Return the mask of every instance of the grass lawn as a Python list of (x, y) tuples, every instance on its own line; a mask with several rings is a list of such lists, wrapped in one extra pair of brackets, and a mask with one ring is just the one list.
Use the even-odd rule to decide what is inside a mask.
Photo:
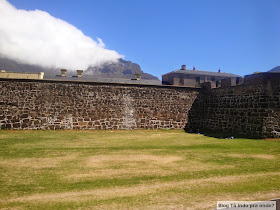
[(96, 131), (2, 131), (0, 133), (0, 208), (46, 209), (77, 208), (84, 209), (88, 208), (105, 209), (205, 209), (215, 208), (217, 200), (267, 200), (280, 197), (280, 140), (219, 139), (172, 130)]

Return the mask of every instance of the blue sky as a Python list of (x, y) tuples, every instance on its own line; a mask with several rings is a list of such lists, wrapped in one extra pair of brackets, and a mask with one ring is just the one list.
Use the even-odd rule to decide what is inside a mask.
[(50, 0), (46, 1), (30, 0), (7, 0), (18, 9), (31, 10), (37, 9), (45, 11), (53, 16), (64, 20), (82, 30), (84, 34), (94, 39), (98, 37), (102, 39), (108, 49), (114, 50), (125, 56), (125, 59), (139, 64), (143, 71), (158, 76), (161, 80), (161, 75), (179, 68), (183, 64), (187, 64), (187, 70), (195, 66), (197, 70), (217, 71), (220, 67), (222, 72), (234, 73), (240, 75), (250, 74), (256, 71), (266, 71), (280, 64), (280, 0), (274, 0), (146, 0)]

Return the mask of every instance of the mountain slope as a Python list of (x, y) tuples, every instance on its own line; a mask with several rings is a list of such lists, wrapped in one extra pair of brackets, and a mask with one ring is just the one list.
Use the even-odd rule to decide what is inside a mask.
[[(143, 72), (138, 64), (128, 61), (120, 59), (115, 63), (106, 63), (99, 67), (90, 67), (84, 71), (85, 78), (87, 76), (91, 76), (105, 78), (125, 78), (130, 79), (134, 78), (135, 73), (142, 75), (142, 79), (154, 80), (158, 80), (158, 78), (150, 74)], [(50, 68), (46, 68), (39, 66), (20, 63), (14, 60), (2, 57), (0, 57), (0, 70), (4, 69), (2, 70), (17, 72), (45, 72), (46, 75), (56, 75), (60, 74), (60, 69)], [(67, 74), (70, 75), (74, 75), (77, 73), (68, 71)]]
[(134, 78), (134, 74), (141, 74), (143, 80), (144, 79), (158, 80), (158, 78), (150, 74), (144, 73), (139, 65), (130, 61), (122, 60), (124, 59), (118, 59), (120, 60), (116, 63), (106, 63), (100, 67), (92, 67), (88, 68), (85, 72), (85, 74), (92, 75), (97, 77), (101, 77), (122, 78), (126, 78), (130, 79)]
[(0, 57), (0, 69), (3, 70), (15, 72), (29, 72), (33, 73), (34, 72), (48, 72), (48, 74), (55, 74), (60, 71), (59, 70), (46, 68), (35, 65), (32, 65), (20, 63), (14, 60), (2, 57)]
[(272, 69), (267, 72), (280, 72), (280, 66), (277, 66)]

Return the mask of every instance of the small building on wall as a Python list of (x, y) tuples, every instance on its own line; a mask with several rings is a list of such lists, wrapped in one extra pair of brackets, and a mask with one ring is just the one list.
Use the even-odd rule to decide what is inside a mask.
[(201, 84), (207, 82), (211, 82), (211, 88), (216, 88), (221, 87), (221, 83), (222, 79), (226, 79), (230, 78), (231, 80), (231, 86), (238, 85), (243, 83), (243, 77), (234, 74), (228, 73), (222, 73), (220, 70), (216, 72), (206, 71), (196, 70), (195, 67), (191, 70), (186, 70), (186, 65), (182, 65), (181, 69), (178, 69), (169, 73), (162, 75), (162, 84), (165, 85), (185, 86), (188, 87), (201, 87)]
[(20, 72), (12, 72), (4, 70), (1, 70), (0, 73), (0, 78), (18, 79), (43, 79), (44, 77), (44, 72), (36, 73)]

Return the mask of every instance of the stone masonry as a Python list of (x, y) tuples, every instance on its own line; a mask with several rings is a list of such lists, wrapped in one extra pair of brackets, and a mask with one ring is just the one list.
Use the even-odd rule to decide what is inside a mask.
[(221, 88), (212, 89), (208, 84), (204, 84), (202, 89), (198, 88), (177, 87), (171, 86), (102, 83), (90, 82), (13, 79), (0, 79), (0, 129), (7, 129), (97, 129), (159, 129), (163, 128), (178, 129), (184, 129), (189, 132), (197, 132), (226, 137), (236, 136), (251, 138), (280, 138), (280, 74), (264, 73), (245, 76), (244, 85), (232, 87), (228, 86), (228, 81), (224, 81)]
[(0, 125), (1, 129), (99, 129), (158, 129), (162, 128), (183, 129), (188, 119), (188, 112), (200, 91), (193, 88), (172, 87), (160, 86), (111, 84), (87, 82), (78, 82), (35, 80), (1, 79), (0, 82)]
[(185, 130), (191, 132), (199, 132), (214, 135), (221, 135), (224, 137), (237, 136), (253, 138), (280, 138), (280, 85), (278, 81), (272, 83), (268, 82), (259, 84), (257, 83), (246, 86), (247, 85), (238, 86), (222, 89), (213, 89), (199, 95), (192, 106), (189, 115), (189, 120), (186, 126)]

